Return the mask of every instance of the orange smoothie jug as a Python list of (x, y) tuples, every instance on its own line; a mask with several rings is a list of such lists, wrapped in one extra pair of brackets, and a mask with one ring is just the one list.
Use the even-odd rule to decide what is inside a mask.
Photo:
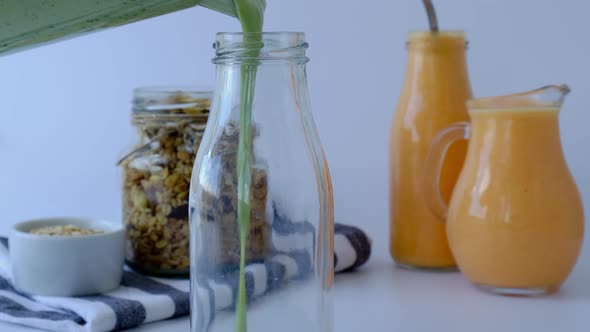
[[(410, 32), (407, 45), (408, 54), (405, 80), (391, 128), (390, 145), (390, 253), (397, 265), (405, 268), (439, 270), (456, 270), (455, 263), (447, 242), (444, 224), (429, 210), (424, 201), (422, 192), (423, 178), (423, 170), (430, 145), (437, 132), (455, 122), (469, 120), (465, 101), (472, 96), (466, 63), (466, 40), (463, 32), (457, 31), (423, 32)], [(440, 189), (444, 198), (449, 199), (462, 165), (466, 151), (466, 143), (460, 142), (452, 147), (447, 155), (440, 182)]]
[[(550, 293), (558, 290), (576, 263), (583, 240), (584, 224), (583, 208), (577, 187), (571, 175), (563, 155), (560, 139), (558, 117), (563, 100), (569, 89), (563, 85), (546, 87), (528, 92), (506, 96), (475, 99), (467, 102), (472, 124), (459, 123), (442, 130), (434, 141), (427, 165), (425, 183), (426, 202), (440, 218), (445, 219), (449, 243), (460, 270), (478, 288), (494, 293), (516, 295), (533, 295)], [(445, 151), (452, 142), (469, 138), (468, 150), (463, 169), (455, 187), (448, 209), (439, 191), (438, 179)]]

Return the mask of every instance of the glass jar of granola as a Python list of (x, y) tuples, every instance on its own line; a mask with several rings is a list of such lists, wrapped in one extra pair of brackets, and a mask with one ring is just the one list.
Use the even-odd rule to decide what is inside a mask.
[(137, 129), (138, 140), (132, 151), (119, 161), (123, 174), (123, 217), (127, 233), (126, 261), (129, 266), (143, 273), (161, 276), (189, 276), (189, 226), (188, 209), (189, 186), (194, 161), (207, 121), (212, 93), (203, 89), (179, 89), (165, 88), (139, 88), (134, 91), (132, 122)]

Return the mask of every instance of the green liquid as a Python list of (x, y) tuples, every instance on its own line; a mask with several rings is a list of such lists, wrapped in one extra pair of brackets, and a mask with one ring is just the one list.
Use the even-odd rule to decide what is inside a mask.
[[(240, 107), (240, 133), (239, 137), (237, 175), (238, 173), (238, 222), (240, 226), (240, 276), (238, 290), (238, 298), (236, 306), (236, 332), (247, 332), (247, 307), (245, 283), (245, 267), (246, 243), (250, 220), (250, 195), (252, 138), (251, 133), (252, 108), (255, 86), (257, 63), (244, 62), (241, 66)], [(244, 33), (262, 33), (264, 11), (266, 4), (265, 0), (235, 0), (236, 12)], [(245, 45), (258, 45), (262, 47), (260, 34), (246, 35), (242, 38)], [(256, 57), (260, 50), (253, 47), (252, 50), (247, 50), (245, 55)]]

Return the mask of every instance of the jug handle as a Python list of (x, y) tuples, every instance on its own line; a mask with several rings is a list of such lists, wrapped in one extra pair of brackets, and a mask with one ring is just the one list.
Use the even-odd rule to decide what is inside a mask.
[(469, 122), (458, 122), (442, 130), (436, 135), (431, 144), (429, 152), (427, 156), (424, 172), (424, 183), (423, 187), (424, 193), (424, 198), (429, 209), (442, 221), (446, 221), (448, 211), (448, 207), (444, 200), (440, 191), (440, 178), (447, 151), (452, 144), (459, 140), (469, 138)]

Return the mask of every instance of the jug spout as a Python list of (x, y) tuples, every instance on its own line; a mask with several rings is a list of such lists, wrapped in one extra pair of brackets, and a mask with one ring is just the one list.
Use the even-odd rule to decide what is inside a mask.
[(561, 108), (566, 95), (570, 92), (570, 88), (565, 83), (560, 85), (549, 85), (536, 89), (519, 93), (500, 96), (481, 98), (469, 100), (467, 103), (468, 108), (473, 109), (490, 109), (513, 108)]
[(560, 107), (562, 105), (566, 95), (571, 91), (568, 85), (564, 84), (559, 85), (550, 85), (528, 92), (522, 94), (522, 98), (529, 98), (532, 103), (547, 104), (551, 106)]

